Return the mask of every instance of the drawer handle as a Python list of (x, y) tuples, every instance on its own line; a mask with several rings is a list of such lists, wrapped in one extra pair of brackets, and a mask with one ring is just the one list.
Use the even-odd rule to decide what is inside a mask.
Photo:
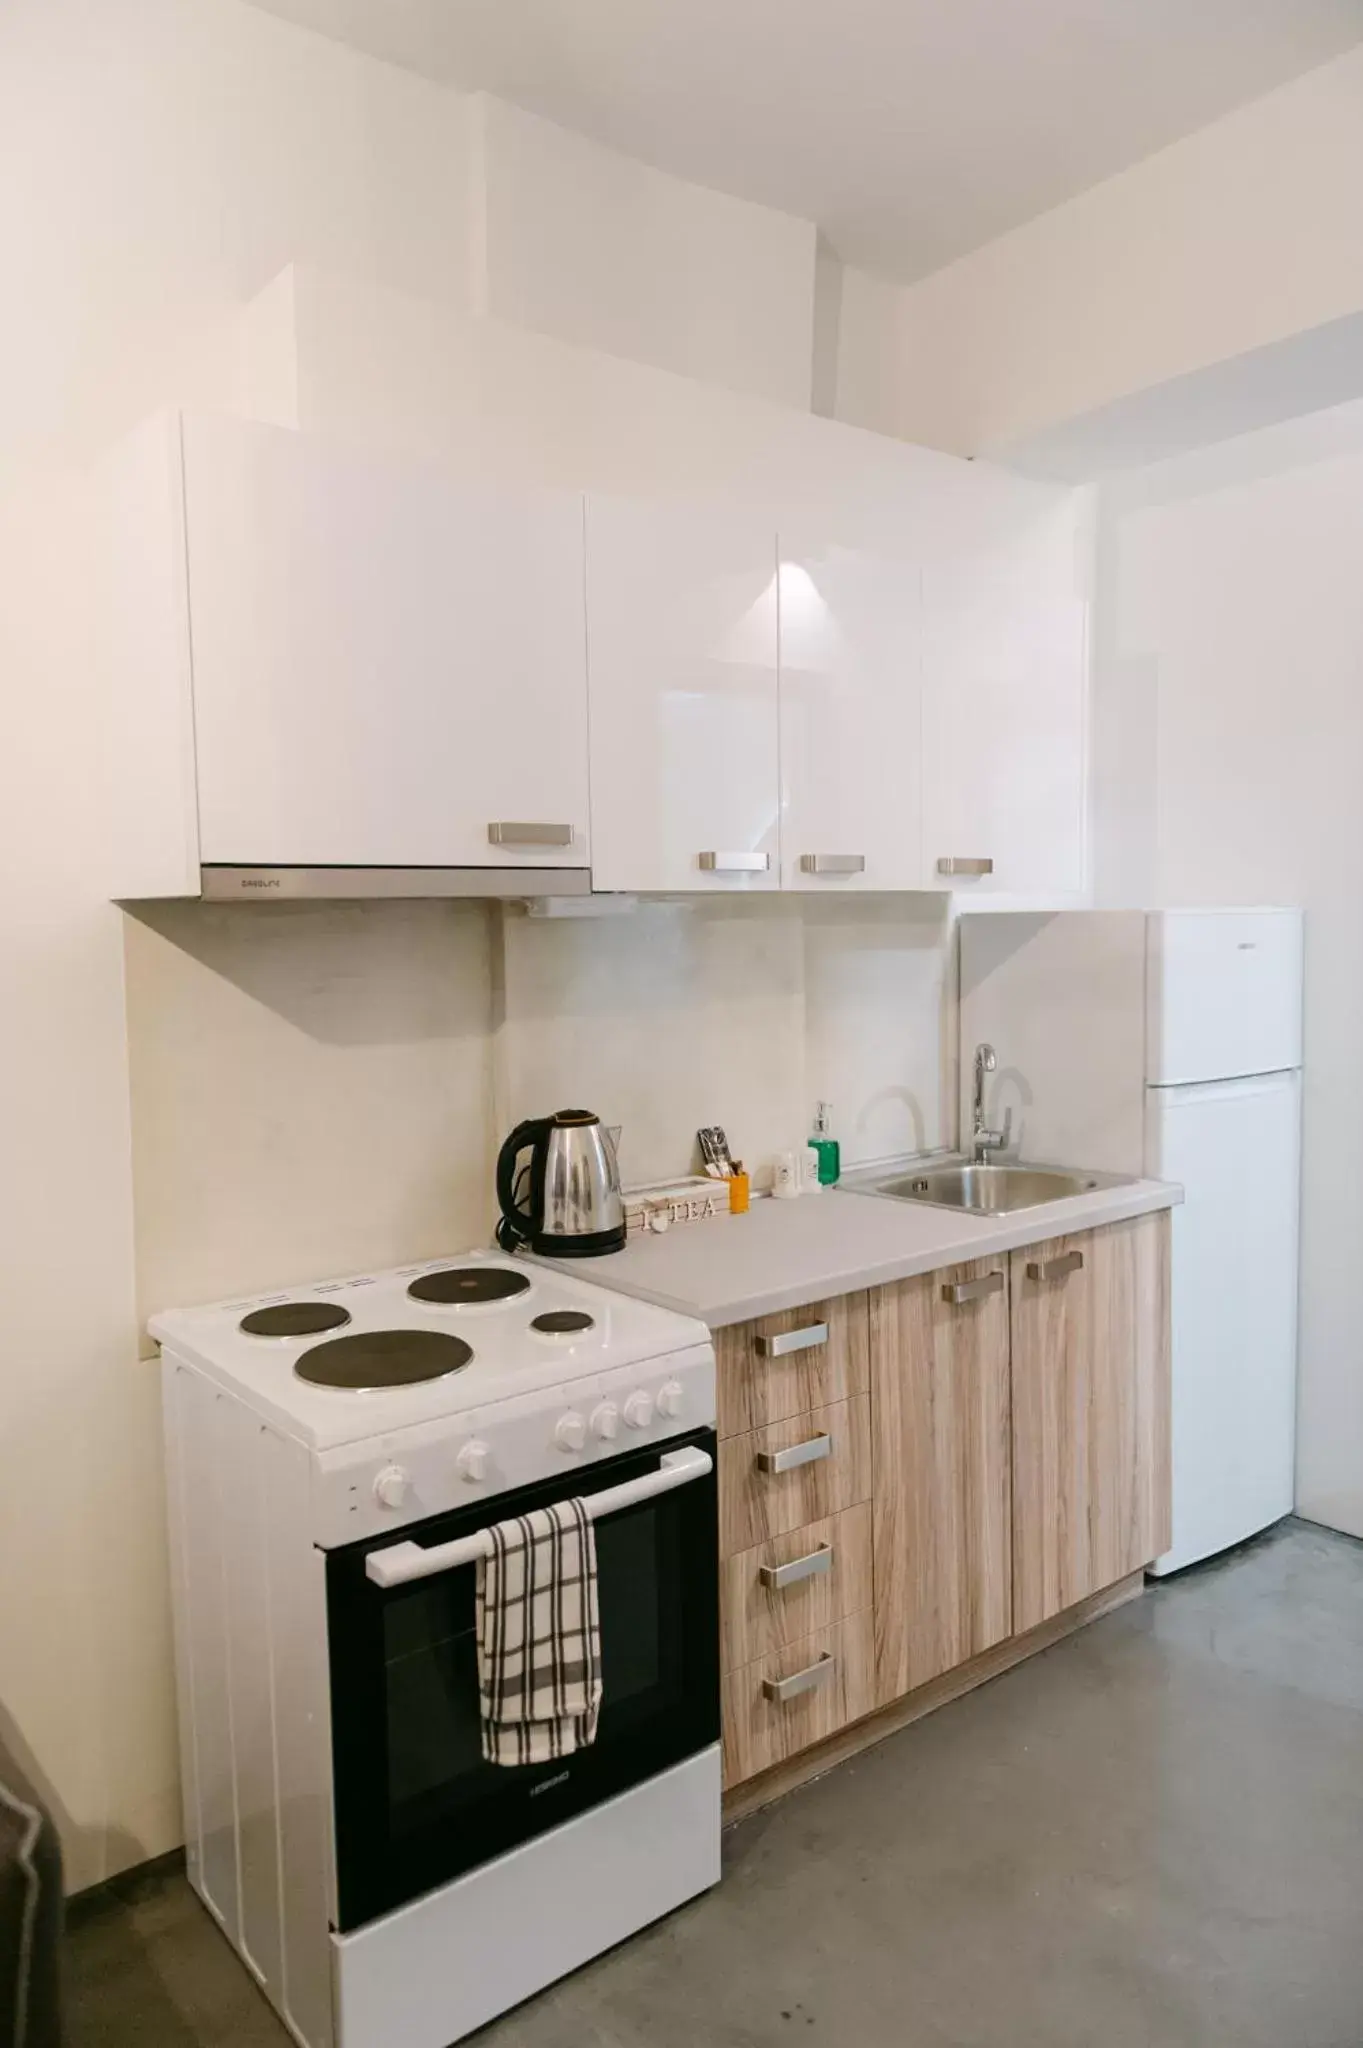
[(827, 1323), (816, 1323), (798, 1329), (769, 1336), (759, 1334), (754, 1341), (758, 1356), (769, 1358), (779, 1357), (821, 1346), (827, 1342), (829, 1332)]
[(817, 875), (847, 875), (864, 873), (866, 865), (865, 856), (861, 854), (802, 854), (799, 858), (799, 868), (802, 873)]
[(825, 1432), (788, 1448), (775, 1452), (761, 1451), (756, 1454), (756, 1468), (763, 1473), (780, 1474), (802, 1466), (829, 1458), (832, 1451), (832, 1435)]
[(759, 1567), (759, 1580), (767, 1590), (780, 1591), (810, 1578), (830, 1573), (833, 1561), (833, 1545), (824, 1543), (811, 1553), (778, 1566), (764, 1565)]
[(504, 822), (490, 822), (487, 828), (489, 843), (496, 846), (512, 846), (519, 845), (569, 847), (573, 844), (574, 832), (572, 825), (540, 822)]
[(826, 1683), (834, 1673), (837, 1660), (832, 1653), (824, 1652), (814, 1664), (785, 1678), (776, 1680), (764, 1678), (762, 1684), (765, 1698), (779, 1704), (784, 1704)]
[(1049, 1281), (1058, 1280), (1084, 1268), (1084, 1253), (1076, 1249), (1048, 1261), (1029, 1261), (1026, 1265), (1026, 1276), (1034, 1281)]
[(697, 857), (699, 869), (708, 872), (753, 873), (769, 871), (771, 865), (771, 854), (766, 852), (712, 851), (701, 851)]
[(993, 875), (994, 863), (991, 857), (958, 857), (940, 857), (936, 864), (938, 874), (945, 876), (982, 876)]
[(950, 1305), (968, 1304), (1002, 1291), (1004, 1286), (1004, 1274), (1000, 1271), (995, 1271), (981, 1277), (961, 1282), (944, 1284), (942, 1288), (942, 1299)]

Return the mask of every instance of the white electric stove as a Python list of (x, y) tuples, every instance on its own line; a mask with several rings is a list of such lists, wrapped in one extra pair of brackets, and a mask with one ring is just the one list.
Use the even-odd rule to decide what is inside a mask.
[[(559, 1271), (478, 1252), (153, 1318), (163, 1357), (186, 1833), (190, 1878), (299, 2041), (311, 2048), (442, 2048), (710, 1884), (719, 1878), (718, 1634), (713, 1351), (704, 1325)], [(597, 1541), (604, 1691), (597, 1742), (568, 1761), (508, 1768), (482, 1760), (473, 1618), (475, 1571), (485, 1529), (501, 1518), (575, 1493), (588, 1501)]]

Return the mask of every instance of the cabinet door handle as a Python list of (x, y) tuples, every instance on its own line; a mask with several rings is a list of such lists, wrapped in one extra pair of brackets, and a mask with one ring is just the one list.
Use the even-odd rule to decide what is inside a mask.
[(805, 1465), (824, 1460), (830, 1457), (832, 1450), (832, 1435), (825, 1432), (785, 1449), (775, 1452), (761, 1451), (756, 1454), (755, 1462), (758, 1470), (768, 1474), (781, 1474)]
[(814, 1664), (783, 1679), (776, 1680), (764, 1678), (762, 1684), (764, 1698), (783, 1705), (829, 1681), (836, 1668), (836, 1656), (825, 1651)]
[(942, 1286), (942, 1299), (950, 1305), (962, 1305), (974, 1302), (1004, 1290), (1004, 1274), (1000, 1271), (995, 1271), (978, 1278), (954, 1283), (947, 1283)]
[(860, 854), (802, 854), (799, 860), (800, 870), (805, 874), (846, 875), (864, 873), (866, 865), (865, 856)]
[(574, 830), (571, 824), (539, 822), (502, 822), (489, 822), (487, 829), (489, 843), (498, 846), (544, 846), (567, 847), (573, 844)]
[(771, 865), (771, 855), (767, 853), (728, 851), (702, 851), (697, 856), (699, 869), (709, 872), (750, 873), (769, 871)]
[(985, 876), (994, 874), (994, 863), (992, 857), (975, 857), (947, 856), (938, 858), (936, 865), (938, 874), (945, 876)]
[(834, 1551), (832, 1544), (824, 1543), (812, 1552), (778, 1566), (760, 1565), (758, 1574), (760, 1583), (768, 1590), (780, 1591), (812, 1577), (829, 1574), (832, 1567)]
[(1048, 1261), (1028, 1261), (1025, 1268), (1027, 1278), (1034, 1281), (1048, 1281), (1059, 1280), (1084, 1267), (1084, 1253), (1076, 1249)]
[(824, 1345), (828, 1339), (828, 1324), (816, 1323), (801, 1328), (768, 1336), (760, 1334), (755, 1338), (755, 1349), (760, 1357), (775, 1358)]

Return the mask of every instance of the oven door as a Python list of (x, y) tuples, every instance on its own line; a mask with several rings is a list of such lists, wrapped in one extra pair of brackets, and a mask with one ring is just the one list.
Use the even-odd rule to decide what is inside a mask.
[[(339, 1931), (351, 1930), (650, 1777), (719, 1740), (717, 1505), (714, 1432), (700, 1431), (546, 1482), (329, 1553), (326, 1566), (331, 1693)], [(512, 1516), (575, 1494), (580, 1497), (665, 1475), (663, 1457), (690, 1444), (709, 1454), (710, 1471), (634, 1501), (595, 1520), (603, 1689), (596, 1741), (572, 1757), (510, 1768), (485, 1762), (482, 1755), (475, 1627), (476, 1564), (470, 1562), (385, 1588), (368, 1569), (369, 1556), (411, 1543), (433, 1550)]]

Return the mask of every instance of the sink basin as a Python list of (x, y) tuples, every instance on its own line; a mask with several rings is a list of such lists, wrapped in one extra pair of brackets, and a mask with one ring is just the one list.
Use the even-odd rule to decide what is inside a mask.
[(983, 1165), (959, 1164), (902, 1174), (869, 1185), (865, 1191), (892, 1198), (981, 1214), (1003, 1214), (1080, 1195), (1114, 1183), (1111, 1176), (1020, 1165)]

